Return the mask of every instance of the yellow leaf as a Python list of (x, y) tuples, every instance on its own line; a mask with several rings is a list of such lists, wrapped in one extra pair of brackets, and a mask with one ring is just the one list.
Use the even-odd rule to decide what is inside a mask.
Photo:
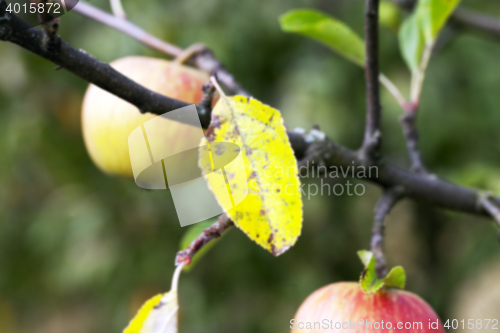
[[(211, 190), (215, 195), (219, 203), (238, 227), (242, 230), (253, 240), (276, 256), (281, 254), (294, 245), (301, 231), (302, 221), (302, 205), (297, 164), (279, 111), (252, 98), (241, 96), (223, 97), (218, 102), (212, 112), (212, 124), (207, 131), (208, 144), (205, 149), (210, 149), (213, 154), (200, 153), (200, 166)], [(243, 177), (233, 169), (225, 167), (214, 167), (214, 158), (223, 154), (227, 142), (235, 144), (240, 148), (246, 173)], [(226, 182), (214, 181), (214, 174), (223, 176)], [(245, 199), (238, 204), (240, 197)], [(227, 200), (228, 192), (231, 200)]]
[(177, 325), (178, 309), (177, 286), (180, 273), (184, 265), (180, 264), (177, 268), (173, 277), (171, 291), (165, 294), (156, 295), (147, 301), (141, 308), (136, 315), (122, 333), (178, 333)]
[(130, 323), (123, 333), (177, 333), (177, 314), (178, 310), (177, 293), (176, 291), (170, 291), (169, 293), (157, 295), (146, 302), (141, 308), (134, 319)]

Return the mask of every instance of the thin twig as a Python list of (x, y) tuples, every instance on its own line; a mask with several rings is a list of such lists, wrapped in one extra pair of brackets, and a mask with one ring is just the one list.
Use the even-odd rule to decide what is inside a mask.
[(199, 250), (200, 250), (208, 243), (214, 239), (220, 237), (223, 233), (234, 225), (234, 224), (224, 212), (213, 225), (203, 231), (203, 233), (194, 240), (191, 243), (187, 248), (177, 253), (175, 264), (178, 265), (182, 264), (186, 265), (186, 266), (190, 264), (193, 258)]
[(110, 0), (110, 5), (114, 16), (118, 18), (123, 20), (127, 20), (127, 17), (122, 5), (121, 0)]
[(386, 189), (375, 207), (375, 212), (370, 249), (376, 258), (376, 271), (378, 278), (382, 278), (387, 275), (386, 260), (384, 252), (385, 219), (392, 209), (393, 207), (403, 196), (404, 190), (400, 187)]
[(408, 103), (404, 108), (404, 114), (400, 118), (400, 123), (401, 123), (406, 142), (407, 149), (411, 164), (411, 170), (416, 173), (421, 174), (428, 174), (428, 172), (424, 165), (419, 148), (419, 133), (417, 127), (417, 118), (419, 106), (418, 103)]
[[(120, 19), (93, 6), (80, 0), (73, 10), (96, 21), (106, 25), (126, 34), (134, 39), (151, 48), (173, 57), (178, 57), (185, 54), (183, 49), (168, 43), (150, 34), (127, 20)], [(192, 54), (188, 61), (190, 63), (202, 70), (216, 75), (220, 82), (233, 93), (248, 96), (249, 94), (236, 80), (233, 75), (229, 72), (215, 56), (211, 49), (205, 48), (196, 53)]]
[(378, 20), (379, 0), (366, 0), (365, 21), (366, 56), (365, 75), (367, 95), (367, 105), (366, 122), (363, 145), (361, 149), (361, 156), (368, 161), (376, 161), (380, 156), (380, 151), (381, 133), (380, 129), (382, 108), (380, 103), (379, 64)]
[[(404, 113), (400, 118), (401, 123), (406, 142), (407, 149), (411, 164), (411, 170), (416, 173), (421, 174), (426, 174), (428, 173), (424, 165), (419, 148), (419, 133), (417, 127), (417, 119), (420, 102), (420, 98), (426, 71), (431, 57), (434, 44), (427, 44), (425, 47), (420, 65), (416, 73), (412, 74), (411, 94), (409, 102), (404, 101), (404, 97), (401, 96), (397, 98), (399, 103), (403, 109)], [(412, 10), (416, 2), (412, 0), (393, 0), (408, 10)]]
[(128, 21), (118, 18), (95, 7), (83, 1), (79, 1), (77, 5), (72, 9), (74, 11), (110, 27), (127, 35), (149, 47), (165, 54), (175, 57), (181, 54), (183, 50), (176, 46), (168, 43), (148, 33), (142, 29)]

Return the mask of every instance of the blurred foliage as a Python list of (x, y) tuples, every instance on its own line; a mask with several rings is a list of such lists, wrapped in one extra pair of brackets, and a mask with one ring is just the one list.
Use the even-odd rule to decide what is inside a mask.
[[(121, 332), (142, 302), (156, 293), (168, 291), (176, 252), (185, 229), (180, 227), (168, 192), (142, 190), (130, 181), (112, 178), (101, 173), (91, 162), (85, 150), (80, 129), (80, 106), (87, 83), (63, 70), (54, 71), (54, 65), (12, 44), (1, 42), (0, 49), (0, 331), (4, 333), (38, 333)], [(308, 128), (317, 123), (328, 136), (351, 148), (358, 148), (362, 137), (365, 104), (363, 71), (316, 42), (280, 31), (278, 16), (294, 8), (318, 8), (346, 22), (362, 36), (363, 0), (293, 0), (287, 1), (191, 0), (143, 1), (123, 0), (129, 19), (156, 35), (182, 47), (198, 42), (206, 43), (255, 97), (282, 110), (287, 126)], [(331, 282), (357, 279), (362, 268), (355, 251), (368, 247), (373, 209), (381, 190), (368, 184), (365, 196), (317, 196), (305, 201), (303, 233), (296, 246), (277, 259), (253, 243), (237, 229), (219, 241), (180, 282), (181, 332), (288, 332), (289, 321), (304, 298), (313, 291)], [(500, 87), (499, 40), (465, 32), (455, 35), (447, 27), (444, 40), (431, 61), (426, 80), (419, 122), (423, 160), (437, 175), (499, 193)], [(500, 248), (493, 223), (487, 219), (442, 211), (422, 204), (405, 201), (397, 206), (388, 220), (387, 247), (389, 266), (403, 265), (407, 272), (407, 289), (422, 295), (444, 318), (453, 318), (458, 301), (467, 302), (464, 283), (498, 261)], [(107, 62), (131, 54), (163, 57), (118, 32), (72, 12), (61, 17), (60, 35), (68, 42)], [(398, 119), (402, 112), (387, 91), (383, 90), (385, 158), (402, 166), (409, 166)], [(404, 92), (408, 91), (409, 74), (400, 55), (396, 35), (389, 29), (381, 28), (381, 68)], [(464, 6), (500, 17), (500, 2), (484, 0), (464, 0)], [(92, 2), (109, 11), (106, 0)], [(318, 183), (317, 179), (307, 179), (305, 184)]]

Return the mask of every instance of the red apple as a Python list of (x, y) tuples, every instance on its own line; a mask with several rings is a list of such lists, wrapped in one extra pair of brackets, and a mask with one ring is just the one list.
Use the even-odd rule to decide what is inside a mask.
[(290, 323), (291, 333), (316, 333), (339, 332), (359, 333), (370, 332), (422, 332), (444, 333), (444, 329), (440, 320), (432, 308), (417, 295), (401, 290), (383, 288), (371, 294), (365, 293), (361, 288), (359, 283), (349, 282), (342, 282), (328, 285), (316, 291), (305, 300)]

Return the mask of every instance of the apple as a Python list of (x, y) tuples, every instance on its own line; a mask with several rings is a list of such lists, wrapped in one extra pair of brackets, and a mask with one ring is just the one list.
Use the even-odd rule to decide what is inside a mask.
[[(147, 121), (158, 116), (150, 113), (141, 114), (135, 106), (91, 84), (87, 89), (84, 99), (82, 109), (82, 130), (86, 148), (92, 160), (100, 169), (108, 174), (133, 179), (133, 174), (129, 155), (128, 142), (128, 137), (133, 130)], [(119, 59), (109, 64), (116, 70), (138, 83), (155, 92), (193, 104), (199, 103), (203, 96), (202, 87), (209, 79), (209, 75), (204, 72), (170, 61), (148, 57), (138, 56), (132, 56)], [(173, 125), (169, 127), (169, 133), (166, 139), (175, 144), (176, 138), (180, 137), (184, 126), (180, 125), (176, 128), (176, 122), (172, 121)]]
[(363, 291), (359, 283), (351, 282), (341, 282), (325, 286), (311, 294), (303, 303), (290, 323), (291, 333), (310, 333), (343, 332), (357, 333), (366, 332), (423, 332), (444, 333), (443, 326), (435, 312), (426, 302), (416, 295), (402, 290), (382, 288), (372, 294), (368, 294)]
[(444, 328), (435, 312), (426, 302), (416, 295), (402, 290), (406, 283), (406, 274), (402, 266), (395, 266), (385, 275), (385, 267), (377, 267), (377, 259), (371, 251), (358, 251), (358, 255), (365, 267), (361, 274), (359, 283), (351, 282), (341, 282), (328, 285), (314, 292), (303, 302), (295, 316), (290, 322), (291, 333), (348, 332), (352, 333), (377, 332), (396, 332), (444, 333)]
[(379, 21), (381, 25), (396, 33), (397, 33), (402, 22), (403, 13), (400, 7), (396, 4), (390, 1), (385, 0), (380, 2), (379, 11)]

